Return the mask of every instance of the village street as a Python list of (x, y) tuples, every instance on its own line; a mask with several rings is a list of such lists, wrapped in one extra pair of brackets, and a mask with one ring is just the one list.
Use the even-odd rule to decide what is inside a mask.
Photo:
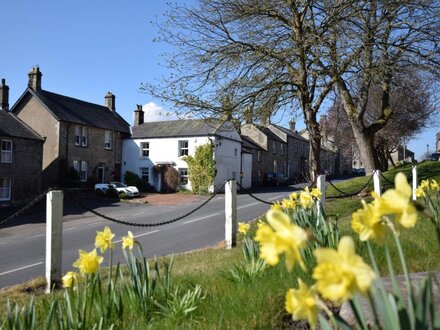
[[(215, 245), (224, 240), (225, 223), (224, 206), (224, 194), (217, 196), (199, 210), (185, 218), (167, 225), (151, 227), (140, 227), (121, 225), (96, 216), (89, 212), (85, 212), (71, 202), (66, 201), (63, 222), (63, 273), (73, 269), (72, 264), (78, 257), (78, 249), (89, 251), (94, 248), (94, 240), (97, 230), (101, 230), (108, 225), (116, 235), (114, 239), (116, 246), (114, 250), (114, 262), (123, 261), (120, 239), (130, 230), (142, 245), (147, 257), (166, 255), (204, 248)], [(45, 238), (44, 207), (41, 211), (32, 215), (34, 219), (30, 223), (7, 227), (0, 230), (0, 288), (27, 280), (39, 276), (44, 276), (45, 258)], [(88, 205), (92, 206), (97, 211), (114, 218), (135, 223), (157, 223), (176, 218), (192, 210), (208, 198), (200, 197), (189, 202), (170, 205), (153, 205), (122, 202), (96, 206), (93, 200), (88, 201)], [(262, 203), (247, 195), (238, 195), (237, 200), (238, 222), (246, 222), (257, 218), (268, 210), (269, 205)], [(281, 199), (296, 189), (292, 187), (281, 187), (263, 191), (255, 194), (258, 198), (270, 202)], [(107, 266), (110, 258), (106, 257), (103, 266)], [(164, 195), (164, 198), (173, 199), (172, 195)]]

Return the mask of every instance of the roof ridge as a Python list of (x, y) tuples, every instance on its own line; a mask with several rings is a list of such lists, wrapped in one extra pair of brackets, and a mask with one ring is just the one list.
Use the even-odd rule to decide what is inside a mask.
[[(73, 100), (73, 101), (77, 101), (88, 104), (92, 105), (97, 106), (108, 109), (109, 111), (113, 111), (104, 105), (99, 104), (95, 103), (94, 103), (76, 98), (69, 96), (52, 92), (50, 91), (45, 90), (41, 90), (41, 92), (45, 93), (53, 94), (53, 95), (62, 97)], [(37, 96), (39, 94), (40, 92), (37, 92)]]

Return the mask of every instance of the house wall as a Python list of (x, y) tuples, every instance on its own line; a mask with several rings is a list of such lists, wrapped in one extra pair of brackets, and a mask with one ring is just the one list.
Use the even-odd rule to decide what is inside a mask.
[(59, 148), (60, 130), (59, 123), (37, 99), (33, 97), (27, 96), (18, 106), (14, 111), (14, 113), (37, 133), (45, 138), (43, 149), (43, 158), (42, 162), (43, 178), (43, 188), (45, 188), (56, 185), (58, 182), (59, 164), (58, 160)]
[(0, 206), (12, 206), (23, 205), (27, 203), (37, 196), (41, 191), (43, 147), (43, 141), (4, 136), (0, 136), (0, 140), (8, 140), (12, 141), (12, 163), (4, 163), (0, 162), (0, 178), (11, 178), (11, 199), (8, 201), (0, 201)]
[(252, 187), (252, 174), (253, 170), (252, 165), (252, 154), (247, 153), (243, 153), (242, 156), (242, 171), (243, 175), (241, 179), (241, 186), (246, 189)]
[[(196, 137), (160, 138), (140, 139), (124, 139), (122, 150), (122, 177), (127, 170), (133, 172), (141, 176), (141, 168), (149, 168), (149, 183), (154, 186), (157, 190), (160, 190), (160, 183), (159, 179), (153, 172), (153, 167), (159, 162), (171, 162), (176, 170), (189, 168), (187, 164), (179, 154), (179, 141), (184, 140), (188, 140), (188, 155), (194, 155), (197, 147), (212, 142), (216, 146), (214, 154), (216, 162), (217, 174), (215, 180), (215, 187), (223, 185), (225, 179), (232, 178), (235, 172), (236, 179), (239, 179), (240, 169), (241, 142), (224, 138), (220, 140), (216, 137), (200, 136)], [(149, 157), (141, 157), (141, 143), (149, 141)], [(190, 181), (189, 184), (182, 186), (186, 189), (191, 189)]]
[(288, 140), (289, 174), (289, 178), (296, 180), (301, 180), (303, 176), (308, 174), (308, 164), (309, 146), (309, 142), (305, 141), (291, 137), (289, 137)]

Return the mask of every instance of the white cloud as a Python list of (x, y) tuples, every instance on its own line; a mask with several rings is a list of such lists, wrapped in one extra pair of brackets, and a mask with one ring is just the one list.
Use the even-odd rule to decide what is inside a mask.
[(172, 120), (176, 120), (178, 119), (177, 115), (173, 112), (166, 110), (160, 106), (153, 102), (150, 102), (144, 105), (143, 104), (144, 116), (144, 121), (147, 122), (161, 121)]

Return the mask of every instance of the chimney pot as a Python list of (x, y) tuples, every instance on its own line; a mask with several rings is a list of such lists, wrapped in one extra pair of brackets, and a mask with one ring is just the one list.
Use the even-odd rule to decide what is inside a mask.
[(107, 106), (110, 110), (114, 112), (116, 111), (115, 104), (115, 94), (114, 96), (111, 92), (107, 92), (105, 96), (105, 106)]
[(42, 74), (38, 66), (37, 67), (33, 67), (31, 71), (28, 74), (29, 79), (28, 84), (28, 86), (34, 90), (35, 92), (41, 91), (41, 80)]
[(289, 126), (290, 130), (295, 132), (296, 121), (292, 119), (292, 120), (289, 121)]
[(144, 112), (142, 108), (142, 105), (137, 105), (137, 109), (134, 112), (134, 125), (140, 125), (144, 123)]
[(9, 88), (6, 84), (5, 78), (1, 80), (0, 91), (0, 109), (4, 111), (9, 111)]

